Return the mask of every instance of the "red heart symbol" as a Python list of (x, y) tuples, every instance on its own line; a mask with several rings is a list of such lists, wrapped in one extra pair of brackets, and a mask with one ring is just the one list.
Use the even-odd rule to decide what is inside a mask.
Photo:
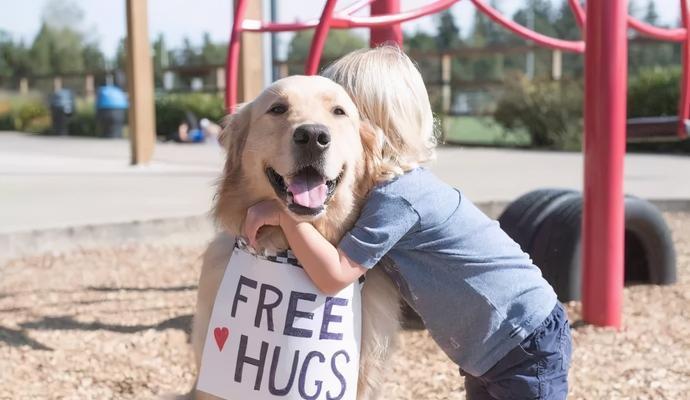
[(218, 327), (214, 329), (214, 336), (218, 347), (221, 352), (227, 339), (229, 335), (229, 329), (226, 327)]

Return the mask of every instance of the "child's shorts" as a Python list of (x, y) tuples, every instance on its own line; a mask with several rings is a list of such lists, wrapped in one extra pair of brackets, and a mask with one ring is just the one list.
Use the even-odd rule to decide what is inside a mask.
[(559, 400), (566, 399), (568, 391), (568, 372), (572, 350), (570, 329), (566, 313), (559, 301), (551, 313), (537, 329), (482, 376), (476, 377), (461, 372), (465, 377), (465, 387), (468, 400), (505, 400), (538, 399)]

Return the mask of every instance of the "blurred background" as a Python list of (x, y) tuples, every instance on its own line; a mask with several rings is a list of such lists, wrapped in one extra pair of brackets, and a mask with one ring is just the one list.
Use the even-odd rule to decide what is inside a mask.
[[(532, 147), (578, 150), (581, 139), (583, 56), (535, 48), (491, 22), (468, 2), (460, 2), (449, 11), (404, 24), (405, 46), (424, 74), (436, 113), (444, 117), (443, 134), (448, 142), (485, 145)], [(127, 135), (126, 125), (122, 133), (98, 129), (97, 109), (127, 107), (107, 93), (98, 98), (99, 88), (107, 84), (126, 89), (125, 4), (119, 1), (103, 2), (84, 0), (40, 0), (7, 4), (0, 18), (0, 130), (13, 130), (40, 134), (58, 130), (68, 135), (93, 136)], [(224, 115), (223, 101), (225, 57), (232, 16), (232, 1), (200, 0), (194, 2), (153, 0), (149, 2), (149, 33), (154, 67), (156, 130), (160, 137), (169, 137), (185, 119), (185, 110), (216, 123)], [(680, 45), (646, 39), (631, 33), (629, 62), (630, 66), (629, 117), (675, 115), (679, 93)], [(539, 32), (564, 39), (578, 39), (580, 34), (566, 0), (493, 0), (492, 4), (512, 19)], [(265, 82), (302, 71), (309, 48), (312, 30), (296, 33), (264, 34)], [(658, 26), (678, 26), (679, 8), (675, 0), (630, 0), (630, 14)], [(273, 2), (272, 7), (264, 7), (265, 20), (295, 21), (317, 17), (325, 1)], [(321, 65), (368, 43), (368, 30), (331, 30)], [(70, 99), (74, 97), (74, 110), (55, 128), (50, 108)], [(636, 145), (682, 151), (688, 144), (678, 143)], [(402, 9), (414, 8), (425, 2), (403, 0)], [(450, 86), (450, 102), (441, 101), (443, 85)]]
[[(233, 0), (0, 0), (0, 398), (30, 399), (67, 398), (147, 398), (188, 392), (196, 380), (189, 339), (202, 253), (219, 228), (209, 215), (226, 156), (216, 139), (225, 110), (226, 55), (232, 22)], [(447, 11), (402, 24), (405, 48), (422, 71), (444, 141), (430, 170), (459, 189), (514, 236), (557, 289), (564, 288), (576, 347), (571, 371), (572, 399), (688, 399), (690, 382), (690, 140), (681, 140), (678, 116), (681, 68), (681, 44), (647, 39), (629, 29), (628, 118), (651, 117), (655, 138), (635, 138), (629, 121), (623, 183), (626, 196), (624, 326), (619, 331), (584, 324), (579, 299), (583, 163), (583, 55), (542, 49), (516, 37), (477, 11), (470, 1), (459, 1)], [(389, 400), (465, 399), (456, 366), (440, 351), (426, 331), (405, 330), (382, 389)], [(239, 98), (250, 99), (274, 79), (303, 72), (313, 30), (295, 33), (243, 35)], [(576, 40), (582, 37), (566, 0), (486, 0), (508, 18), (551, 37)], [(249, 18), (290, 22), (318, 18), (326, 0), (250, 0)], [(679, 27), (680, 0), (629, 0), (629, 14), (657, 27)], [(347, 52), (369, 46), (369, 30), (330, 30), (320, 68)], [(433, 0), (401, 0), (403, 12), (430, 4)], [(336, 10), (353, 2), (340, 0)], [(649, 118), (637, 124), (646, 129)]]

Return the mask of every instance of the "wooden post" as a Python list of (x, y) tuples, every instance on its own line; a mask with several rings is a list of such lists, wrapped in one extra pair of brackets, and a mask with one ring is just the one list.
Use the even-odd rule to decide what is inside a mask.
[(225, 68), (221, 67), (217, 68), (216, 69), (216, 88), (219, 94), (221, 95), (225, 92), (226, 84), (226, 80), (225, 78), (226, 72)]
[(281, 61), (277, 66), (277, 78), (275, 79), (280, 79), (289, 76), (289, 69), (288, 65), (286, 61)]
[(126, 42), (127, 60), (127, 77), (129, 97), (129, 134), (131, 146), (131, 164), (137, 164), (148, 163), (152, 157), (156, 138), (155, 125), (154, 91), (153, 70), (147, 26), (147, 0), (126, 0), (127, 10), (127, 38)]
[(89, 74), (85, 76), (85, 95), (86, 99), (90, 102), (94, 100), (95, 98), (95, 84), (94, 75), (90, 74)]
[(57, 76), (53, 78), (53, 90), (56, 92), (62, 89), (63, 84), (62, 83), (62, 78), (59, 76)]
[[(262, 34), (256, 33), (244, 32), (241, 36), (241, 47), (239, 65), (238, 99), (240, 103), (248, 101), (257, 96), (263, 89), (264, 74), (263, 69), (264, 65), (263, 60), (264, 56)], [(249, 0), (246, 7), (245, 19), (263, 20), (262, 7), (262, 1), (258, 0)]]
[(441, 143), (445, 143), (450, 126), (450, 120), (449, 116), (452, 104), (452, 92), (451, 88), (452, 68), (452, 58), (450, 54), (445, 54), (441, 54), (441, 81), (442, 87), (441, 91), (442, 105), (442, 130)]
[(552, 54), (552, 80), (560, 80), (562, 77), (562, 50), (554, 50)]
[(25, 77), (21, 78), (20, 77), (19, 86), (19, 91), (21, 95), (27, 95), (29, 91), (29, 82), (27, 78)]

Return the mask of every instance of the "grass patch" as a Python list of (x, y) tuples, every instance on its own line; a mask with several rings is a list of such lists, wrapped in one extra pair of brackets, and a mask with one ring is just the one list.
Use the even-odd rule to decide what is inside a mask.
[(530, 137), (525, 129), (508, 130), (496, 123), (492, 117), (460, 116), (448, 117), (445, 125), (449, 128), (446, 134), (446, 141), (467, 144), (505, 146), (530, 146)]

